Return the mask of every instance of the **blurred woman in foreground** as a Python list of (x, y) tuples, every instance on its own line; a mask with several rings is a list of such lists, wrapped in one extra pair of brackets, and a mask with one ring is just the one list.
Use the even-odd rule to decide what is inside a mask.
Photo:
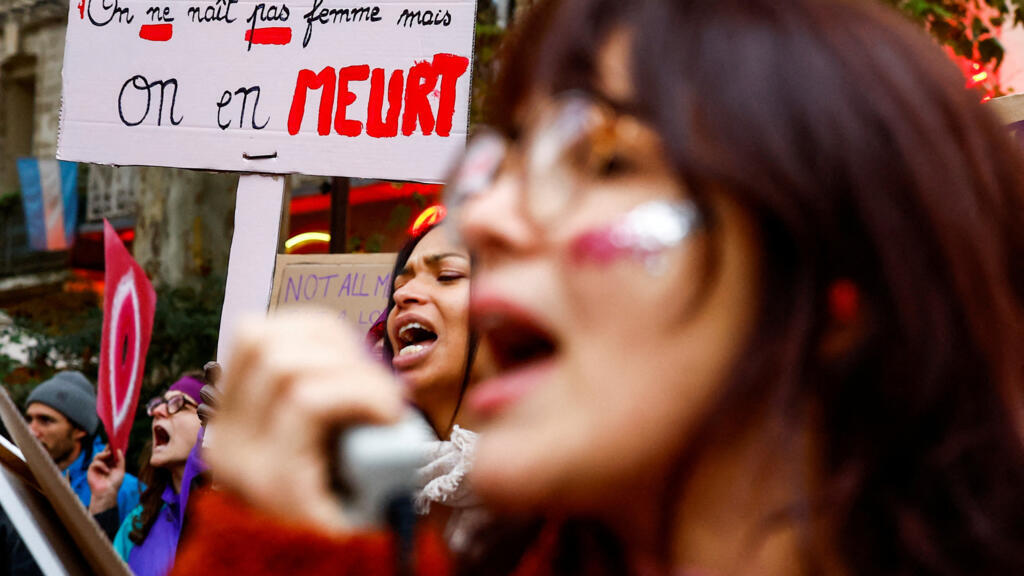
[[(1024, 341), (1024, 172), (1006, 134), (925, 36), (872, 3), (817, 0), (564, 0), (550, 2), (520, 29), (523, 40), (506, 56), (498, 130), (473, 142), (448, 202), (476, 259), (471, 314), (498, 364), (498, 374), (476, 386), (466, 405), (485, 420), (472, 479), (481, 496), (507, 516), (458, 566), (466, 574), (1024, 574), (1024, 461), (1021, 345)], [(352, 533), (329, 486), (323, 436), (343, 422), (389, 420), (399, 411), (393, 383), (367, 362), (336, 358), (347, 336), (311, 319), (289, 318), (254, 327), (238, 348), (220, 422), (239, 468), (270, 459), (289, 472), (258, 483), (241, 471), (227, 475), (224, 494), (208, 501), (185, 565), (209, 572), (256, 569), (305, 545), (297, 571), (360, 575), (388, 560), (388, 540)], [(228, 551), (271, 539), (250, 520), (269, 517), (322, 530), (293, 528), (251, 560)], [(421, 574), (446, 572), (424, 552)], [(273, 440), (285, 429), (300, 443)], [(357, 376), (339, 388), (334, 373)]]

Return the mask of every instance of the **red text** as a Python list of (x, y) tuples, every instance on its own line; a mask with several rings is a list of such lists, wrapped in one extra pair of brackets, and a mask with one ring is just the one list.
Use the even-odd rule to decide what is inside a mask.
[[(436, 134), (442, 137), (450, 136), (455, 111), (457, 82), (468, 70), (469, 58), (439, 52), (431, 61), (417, 63), (408, 70), (394, 70), (387, 79), (383, 68), (370, 69), (369, 65), (349, 66), (338, 69), (328, 66), (317, 72), (305, 69), (299, 71), (288, 119), (288, 133), (293, 136), (301, 130), (309, 90), (321, 90), (316, 132), (323, 136), (330, 134), (332, 127), (337, 134), (350, 137), (360, 136), (363, 132), (373, 138), (388, 138), (397, 136), (400, 130), (403, 135), (410, 136), (418, 131), (424, 135)], [(367, 106), (366, 125), (357, 120), (348, 118), (347, 111), (358, 99), (351, 89), (352, 83), (370, 81), (370, 92)], [(427, 97), (435, 92), (439, 95), (436, 110)], [(387, 103), (386, 114), (384, 110), (385, 99)]]

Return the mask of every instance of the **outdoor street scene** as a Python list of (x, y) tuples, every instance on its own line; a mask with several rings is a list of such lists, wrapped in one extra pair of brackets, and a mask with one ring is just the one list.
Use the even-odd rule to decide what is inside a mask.
[(313, 574), (403, 576), (1010, 576), (1024, 569), (1024, 0), (0, 0), (0, 576)]

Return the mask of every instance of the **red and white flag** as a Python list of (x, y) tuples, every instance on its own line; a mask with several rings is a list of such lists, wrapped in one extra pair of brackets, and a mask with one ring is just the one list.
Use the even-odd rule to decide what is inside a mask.
[(97, 412), (106, 429), (112, 450), (127, 451), (128, 440), (135, 414), (145, 366), (145, 359), (151, 336), (156, 305), (156, 293), (142, 269), (129, 253), (111, 225), (104, 220), (105, 277), (104, 316), (100, 361), (97, 404)]

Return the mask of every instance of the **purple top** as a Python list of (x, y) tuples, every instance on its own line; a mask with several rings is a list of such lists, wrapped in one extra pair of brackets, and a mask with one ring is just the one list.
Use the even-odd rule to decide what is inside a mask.
[(133, 547), (129, 554), (128, 563), (135, 576), (162, 576), (168, 573), (173, 566), (179, 538), (183, 524), (189, 496), (193, 480), (200, 474), (206, 471), (207, 467), (202, 461), (199, 454), (206, 428), (201, 428), (196, 443), (187, 459), (181, 484), (181, 494), (175, 492), (173, 485), (168, 485), (162, 496), (164, 504), (156, 520), (145, 539), (142, 543)]

